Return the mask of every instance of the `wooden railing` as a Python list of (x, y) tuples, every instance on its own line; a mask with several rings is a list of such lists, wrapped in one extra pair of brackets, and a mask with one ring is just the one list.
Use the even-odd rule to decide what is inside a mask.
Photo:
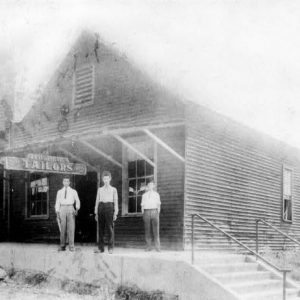
[(283, 300), (286, 300), (286, 273), (291, 271), (290, 269), (284, 268), (280, 268), (274, 265), (273, 263), (266, 259), (255, 251), (251, 249), (243, 243), (241, 242), (231, 235), (199, 214), (193, 214), (191, 215), (192, 221), (192, 241), (191, 260), (192, 264), (194, 264), (195, 254), (195, 247), (194, 238), (195, 232), (194, 228), (195, 218), (199, 218), (200, 219), (211, 226), (218, 231), (222, 233), (230, 239), (249, 252), (254, 255), (255, 255), (256, 259), (258, 259), (262, 261), (277, 271), (282, 273), (283, 283)]

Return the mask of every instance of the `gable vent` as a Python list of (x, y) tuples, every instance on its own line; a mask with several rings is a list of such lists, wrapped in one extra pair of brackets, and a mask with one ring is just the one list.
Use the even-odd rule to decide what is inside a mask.
[(76, 107), (80, 107), (90, 105), (94, 103), (94, 66), (92, 65), (87, 65), (80, 68), (75, 71), (74, 82), (74, 106)]

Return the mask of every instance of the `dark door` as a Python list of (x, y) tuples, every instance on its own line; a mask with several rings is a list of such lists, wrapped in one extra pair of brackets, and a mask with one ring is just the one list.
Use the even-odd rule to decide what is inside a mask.
[(88, 243), (96, 243), (96, 223), (94, 217), (94, 210), (95, 202), (97, 191), (97, 172), (88, 172), (86, 176), (75, 176), (75, 189), (77, 190), (79, 198), (81, 203), (81, 208), (76, 219), (75, 242)]

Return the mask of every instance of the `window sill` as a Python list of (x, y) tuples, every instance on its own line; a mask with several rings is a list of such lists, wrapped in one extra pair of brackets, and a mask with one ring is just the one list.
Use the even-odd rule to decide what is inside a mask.
[(287, 220), (283, 219), (284, 224), (285, 223), (292, 224), (294, 222), (291, 220)]
[(141, 213), (128, 213), (121, 216), (122, 217), (126, 217), (124, 218), (131, 217), (141, 217), (144, 215)]
[(30, 220), (28, 221), (33, 220), (42, 220), (49, 219), (49, 216), (47, 215), (42, 215), (40, 216), (35, 216), (25, 217), (25, 220)]

